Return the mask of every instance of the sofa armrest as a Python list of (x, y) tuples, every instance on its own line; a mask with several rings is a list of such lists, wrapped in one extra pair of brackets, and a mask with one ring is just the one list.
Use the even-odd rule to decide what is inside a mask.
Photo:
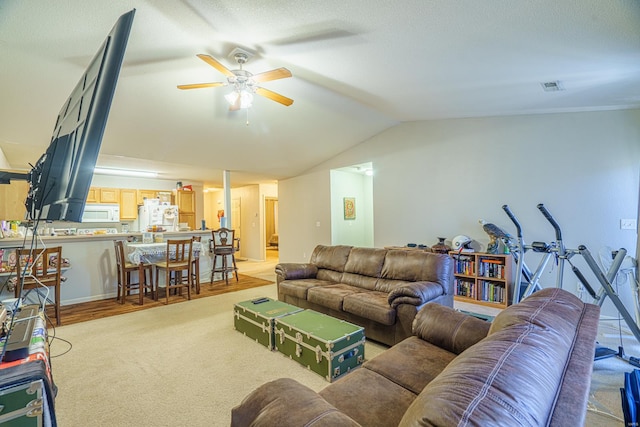
[(312, 278), (316, 277), (318, 270), (317, 266), (315, 264), (307, 263), (281, 263), (276, 265), (275, 272), (280, 281), (285, 280), (294, 280)]
[(406, 304), (420, 306), (442, 295), (443, 295), (443, 289), (441, 285), (435, 282), (420, 281), (422, 282), (410, 282), (394, 288), (389, 294), (388, 299), (389, 304), (394, 308), (401, 304)]
[(465, 350), (483, 339), (487, 336), (491, 323), (457, 311), (451, 308), (435, 303), (427, 304), (419, 311), (414, 319), (412, 327), (414, 335), (439, 347), (454, 353), (459, 354)]
[(242, 427), (251, 425), (253, 427), (269, 427), (273, 426), (286, 427), (296, 427), (309, 425), (326, 427), (341, 426), (360, 426), (356, 422), (330, 404), (314, 391), (292, 379), (282, 378), (262, 385), (248, 395), (239, 406), (232, 409), (231, 427)]

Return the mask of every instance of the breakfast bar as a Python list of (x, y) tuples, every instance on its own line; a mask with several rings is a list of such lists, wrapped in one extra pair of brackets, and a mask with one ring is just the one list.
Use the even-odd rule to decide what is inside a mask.
[[(91, 301), (115, 298), (117, 289), (116, 264), (113, 240), (121, 240), (142, 242), (142, 233), (117, 233), (115, 234), (78, 235), (63, 235), (39, 237), (38, 247), (47, 246), (62, 246), (62, 257), (69, 259), (71, 267), (62, 274), (66, 279), (61, 286), (61, 305), (67, 305)], [(191, 231), (163, 232), (163, 239), (183, 239), (197, 236), (201, 236), (200, 267), (200, 275), (201, 281), (208, 282), (211, 277), (211, 260), (208, 249), (211, 236), (211, 230), (195, 230)], [(31, 237), (9, 238), (0, 239), (0, 250), (4, 249), (6, 255), (18, 248), (31, 246)], [(0, 299), (13, 298), (13, 293), (3, 287), (0, 295)], [(9, 279), (9, 275), (4, 275), (0, 280), (0, 285)]]

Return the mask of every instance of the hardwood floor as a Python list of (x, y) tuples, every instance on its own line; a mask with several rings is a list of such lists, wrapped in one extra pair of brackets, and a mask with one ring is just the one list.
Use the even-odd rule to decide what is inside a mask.
[[(127, 297), (125, 304), (121, 304), (113, 298), (105, 300), (93, 301), (79, 304), (67, 305), (61, 307), (61, 325), (63, 326), (90, 320), (148, 309), (164, 305), (164, 299), (161, 294), (159, 301), (155, 301), (149, 296), (145, 296), (143, 305), (139, 305), (138, 295), (136, 294)], [(239, 279), (237, 283), (235, 279), (230, 279), (228, 285), (223, 281), (218, 281), (211, 283), (201, 283), (201, 292), (197, 295), (193, 289), (190, 297), (193, 299), (204, 298), (215, 295), (268, 285), (274, 282), (241, 274), (239, 274)], [(183, 291), (183, 296), (170, 296), (170, 304), (184, 303), (188, 302), (186, 295), (186, 291)], [(46, 313), (53, 318), (53, 312)]]

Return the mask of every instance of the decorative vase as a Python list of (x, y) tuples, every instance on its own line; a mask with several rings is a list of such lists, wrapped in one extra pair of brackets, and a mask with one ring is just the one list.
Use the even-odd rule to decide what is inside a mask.
[(445, 238), (442, 237), (438, 237), (439, 242), (435, 244), (431, 247), (431, 251), (435, 253), (439, 253), (446, 254), (451, 250), (451, 248), (445, 244)]

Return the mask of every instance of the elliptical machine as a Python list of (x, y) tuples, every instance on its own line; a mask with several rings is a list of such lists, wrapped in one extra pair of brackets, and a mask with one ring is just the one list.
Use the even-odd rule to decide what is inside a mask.
[[(530, 245), (525, 245), (521, 227), (518, 221), (507, 205), (502, 205), (503, 209), (517, 228), (517, 243), (510, 248), (517, 263), (513, 304), (517, 303), (541, 288), (539, 280), (549, 260), (555, 258), (557, 266), (556, 287), (562, 288), (565, 260), (569, 263), (575, 275), (593, 299), (593, 303), (602, 306), (607, 296), (609, 297), (638, 342), (640, 342), (640, 328), (623, 304), (611, 283), (616, 277), (625, 258), (627, 253), (626, 249), (622, 248), (614, 252), (614, 258), (608, 270), (604, 273), (585, 245), (581, 245), (576, 249), (568, 249), (564, 246), (560, 227), (551, 214), (542, 204), (538, 204), (537, 208), (550, 223), (555, 231), (556, 240), (548, 244), (544, 242), (534, 242)], [(601, 289), (596, 293), (583, 274), (570, 260), (575, 255), (581, 255), (601, 285)], [(601, 349), (602, 355), (596, 354), (596, 359), (616, 355), (622, 358), (634, 366), (640, 367), (640, 359), (633, 357), (626, 359), (621, 346), (617, 352), (609, 349)], [(545, 254), (534, 272), (529, 269), (524, 261), (524, 254), (529, 250)], [(522, 286), (526, 286), (523, 292)]]

